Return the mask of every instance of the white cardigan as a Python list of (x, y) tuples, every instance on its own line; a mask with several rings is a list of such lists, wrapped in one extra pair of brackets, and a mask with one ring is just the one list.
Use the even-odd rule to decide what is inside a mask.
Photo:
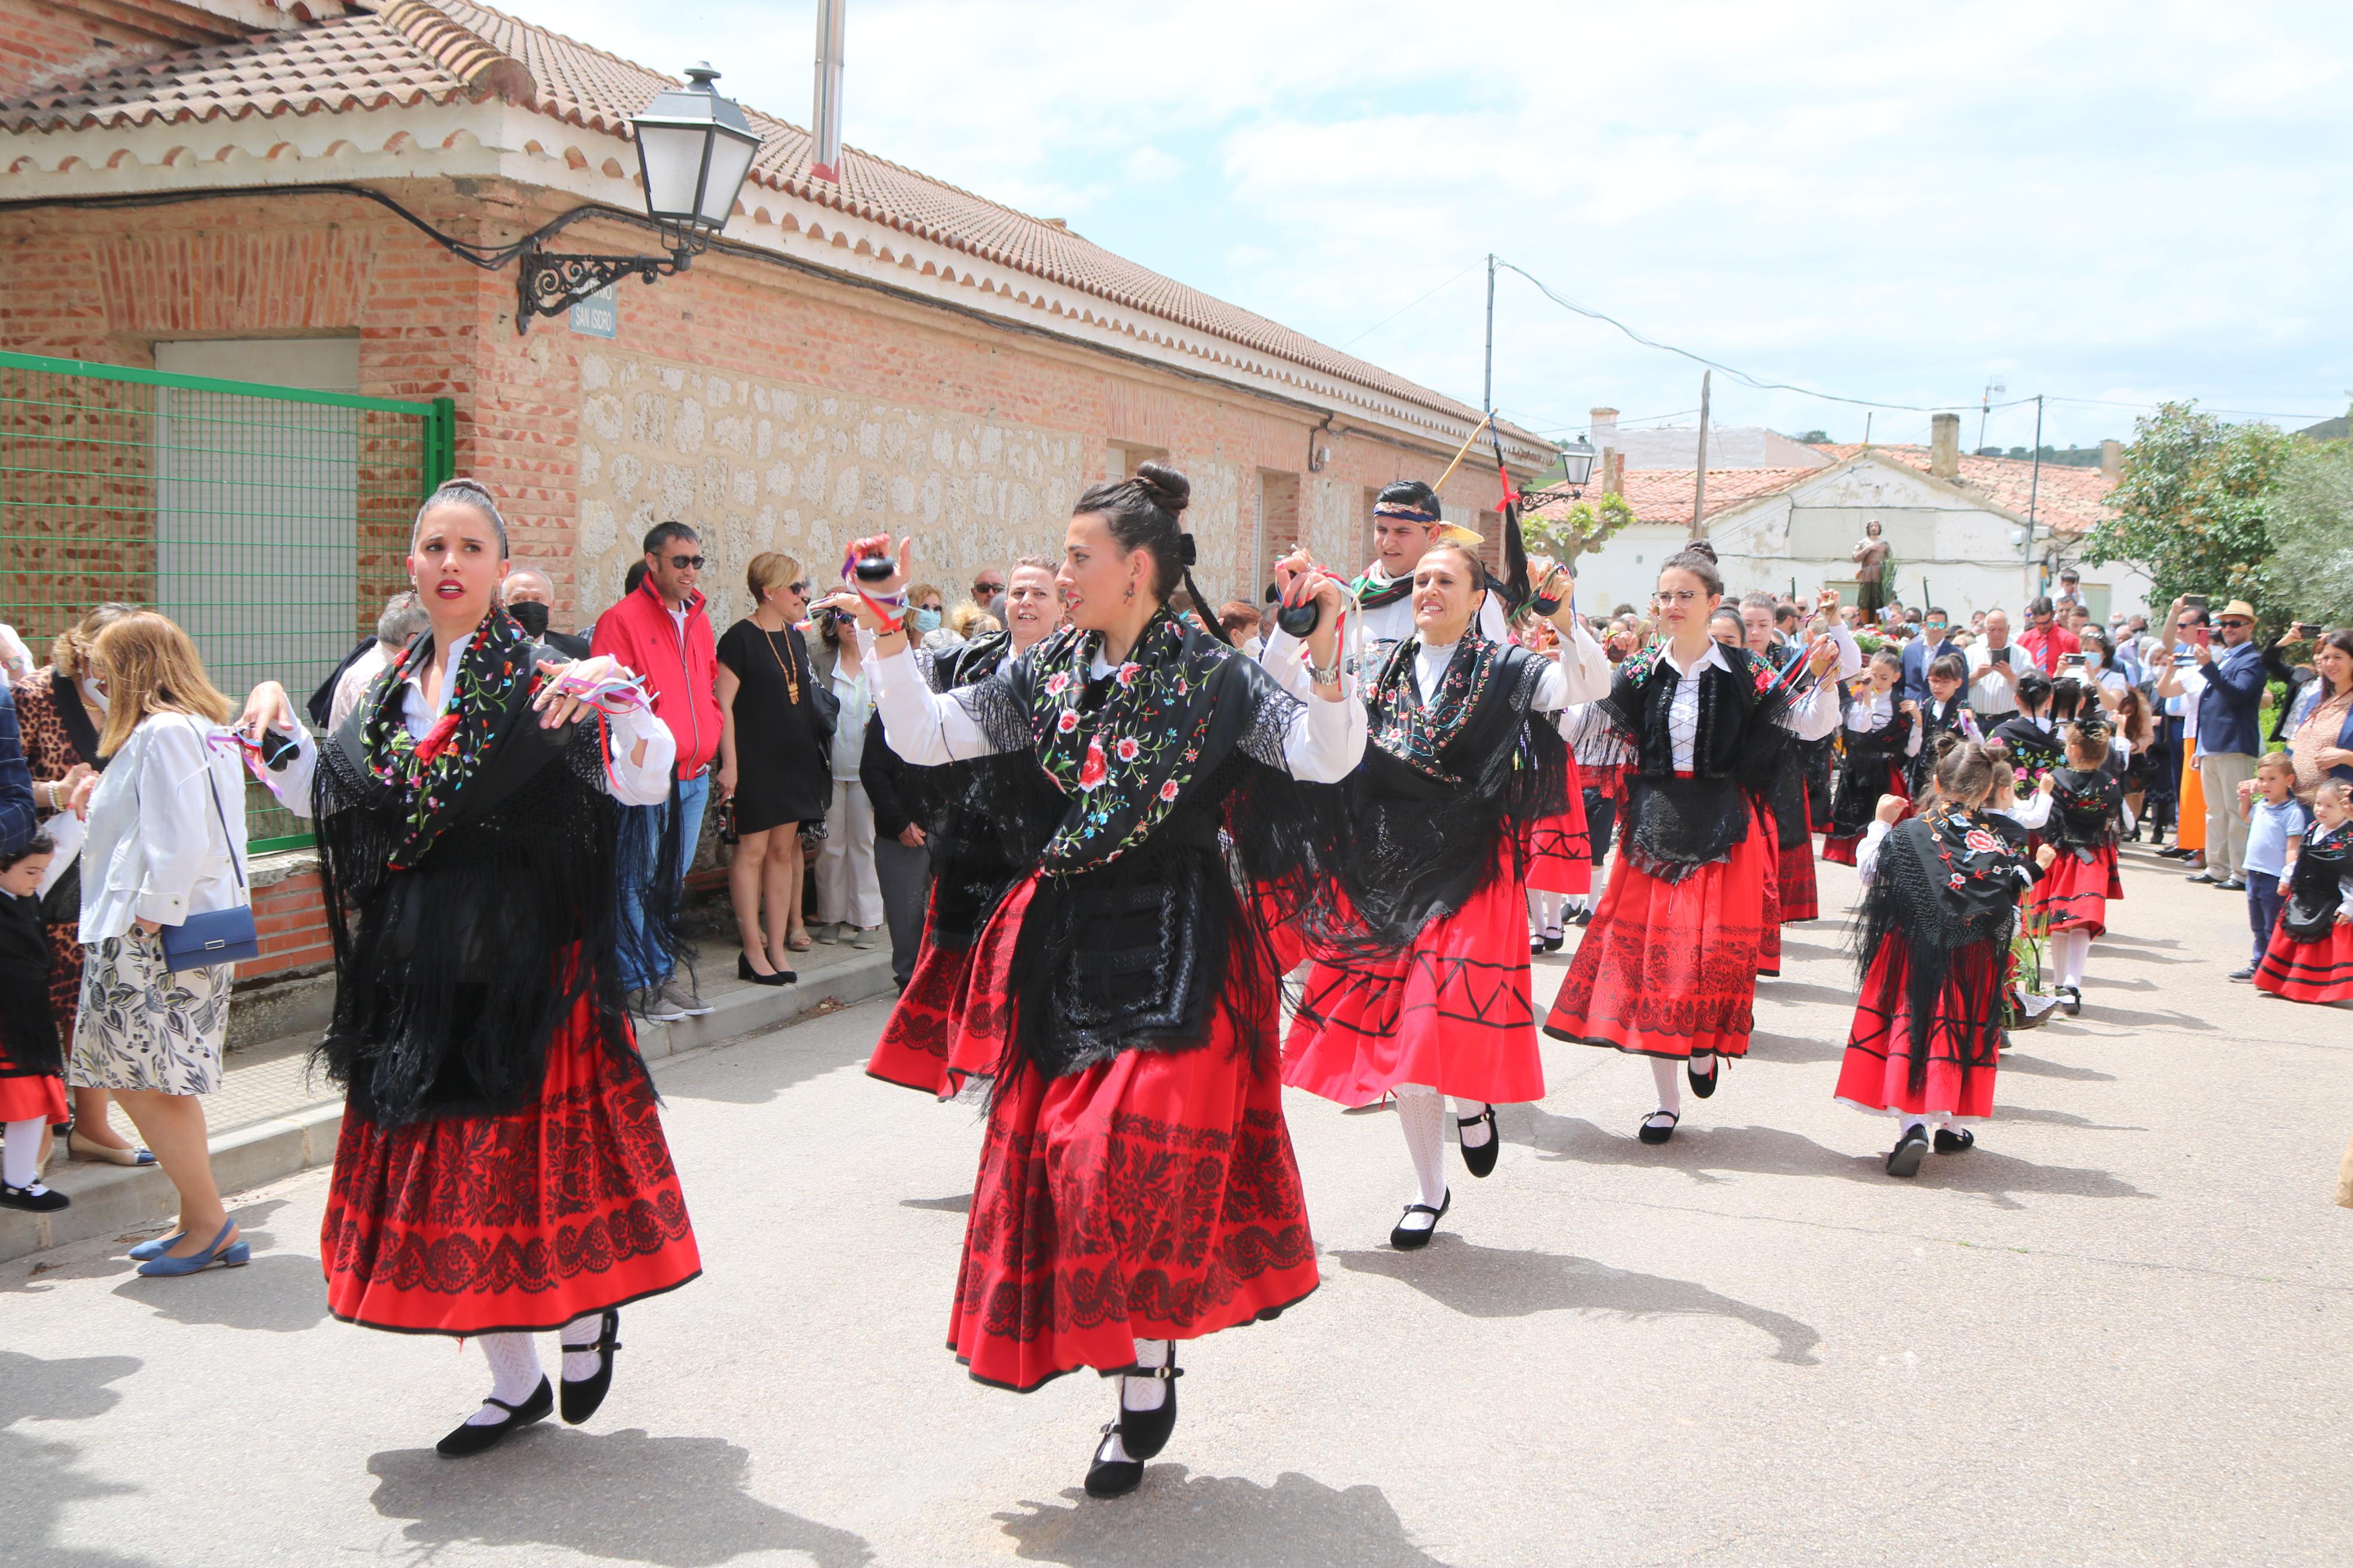
[(248, 904), (249, 892), (240, 880), (246, 857), (242, 756), (225, 728), (188, 715), (162, 712), (143, 720), (109, 763), (90, 801), (83, 851), (79, 940), (85, 946), (123, 935), (137, 918), (176, 926), (194, 914)]

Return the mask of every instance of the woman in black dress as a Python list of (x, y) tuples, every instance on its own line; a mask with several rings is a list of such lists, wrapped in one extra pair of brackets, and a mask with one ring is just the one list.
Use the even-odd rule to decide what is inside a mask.
[[(747, 585), (756, 605), (751, 616), (732, 626), (717, 645), (717, 694), (723, 713), (719, 797), (733, 802), (738, 839), (729, 868), (730, 892), (742, 942), (738, 975), (755, 984), (784, 984), (796, 979), (788, 953), (809, 947), (800, 910), (804, 872), (799, 824), (823, 820), (831, 793), (830, 769), (816, 723), (808, 652), (796, 624), (807, 612), (808, 585), (797, 561), (778, 552), (762, 552), (747, 567)], [(764, 897), (768, 915), (764, 927), (761, 916)]]

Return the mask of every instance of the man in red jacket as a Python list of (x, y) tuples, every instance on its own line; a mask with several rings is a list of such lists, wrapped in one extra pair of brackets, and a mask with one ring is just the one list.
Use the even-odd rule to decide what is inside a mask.
[(2081, 642), (2074, 633), (2058, 623), (2055, 605), (2050, 597), (2037, 597), (2027, 605), (2031, 626), (2017, 641), (2045, 674), (2056, 676), (2063, 655), (2082, 652)]
[[(645, 577), (640, 586), (597, 618), (591, 653), (613, 656), (630, 670), (644, 676), (655, 715), (670, 727), (677, 742), (676, 779), (670, 805), (628, 809), (623, 832), (635, 837), (634, 865), (652, 868), (672, 809), (679, 813), (681, 879), (693, 856), (709, 795), (710, 769), (719, 745), (721, 714), (715, 692), (715, 638), (697, 584), (703, 561), (696, 531), (681, 521), (658, 522), (644, 538)], [(624, 885), (622, 904), (624, 977), (633, 1007), (650, 1021), (670, 1021), (712, 1011), (686, 983), (672, 977), (673, 958), (649, 929), (643, 910), (648, 900), (673, 901), (681, 889)]]

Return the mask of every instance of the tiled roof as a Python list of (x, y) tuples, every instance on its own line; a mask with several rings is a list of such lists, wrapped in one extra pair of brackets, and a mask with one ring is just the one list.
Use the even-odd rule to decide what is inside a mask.
[[(2046, 462), (2040, 465), (2039, 479), (2031, 459), (1964, 455), (1959, 459), (1959, 483), (2021, 518), (2028, 515), (2031, 497), (2036, 520), (2057, 533), (2073, 534), (2088, 531), (2105, 516), (2105, 499), (2114, 484), (2100, 470)], [(1931, 457), (1928, 447), (1919, 446), (1827, 444), (1816, 447), (1839, 462), (1866, 450), (1924, 472), (1929, 471)]]
[[(41, 132), (483, 100), (494, 95), (586, 129), (627, 135), (627, 119), (675, 79), (469, 0), (353, 0), (348, 16), (177, 52), (0, 104), (0, 132)], [(1265, 353), (1453, 420), (1474, 421), (1477, 410), (1122, 258), (1070, 231), (867, 153), (845, 147), (839, 184), (807, 178), (811, 137), (806, 130), (747, 108), (746, 114), (765, 140), (752, 181)], [(1547, 444), (1506, 424), (1504, 433), (1527, 447)]]
[[(1620, 493), (1634, 511), (1636, 521), (1687, 525), (1692, 520), (1696, 479), (1691, 469), (1627, 469), (1622, 476)], [(1824, 471), (1819, 468), (1745, 468), (1710, 470), (1707, 477), (1706, 514), (1711, 518), (1737, 504), (1778, 490)], [(1554, 502), (1536, 510), (1537, 515), (1557, 515), (1574, 502)]]

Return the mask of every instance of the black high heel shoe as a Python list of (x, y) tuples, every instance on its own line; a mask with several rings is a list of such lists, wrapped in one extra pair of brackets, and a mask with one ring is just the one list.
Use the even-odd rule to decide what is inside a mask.
[(1458, 1139), (1461, 1130), (1484, 1124), (1489, 1133), (1484, 1143), (1475, 1146), (1462, 1142), (1460, 1146), (1465, 1166), (1473, 1177), (1482, 1178), (1490, 1174), (1497, 1164), (1500, 1144), (1493, 1105), (1490, 1104), (1478, 1117), (1458, 1119)]
[(567, 1352), (594, 1349), (599, 1356), (597, 1370), (586, 1378), (578, 1380), (562, 1379), (561, 1413), (565, 1424), (578, 1425), (589, 1419), (602, 1405), (609, 1390), (613, 1373), (613, 1352), (621, 1347), (617, 1338), (617, 1310), (608, 1310), (602, 1314), (599, 1338), (590, 1346), (565, 1346)]
[(494, 1447), (512, 1433), (545, 1418), (554, 1409), (555, 1397), (544, 1375), (532, 1394), (518, 1405), (491, 1397), (482, 1402), (508, 1411), (506, 1418), (497, 1423), (460, 1425), (438, 1441), (436, 1450), (444, 1457), (458, 1458), (470, 1457)]
[(747, 955), (739, 952), (737, 971), (739, 979), (759, 985), (778, 986), (795, 983), (797, 977), (796, 973), (788, 968), (767, 974), (761, 974), (751, 966)]
[(1694, 1094), (1700, 1099), (1710, 1098), (1716, 1090), (1723, 1070), (1724, 1058), (1719, 1054), (1711, 1054), (1714, 1066), (1710, 1073), (1704, 1078), (1693, 1071), (1690, 1059), (1686, 1059), (1686, 1079)]
[[(1088, 1495), (1099, 1498), (1117, 1497), (1134, 1491), (1141, 1483), (1145, 1463), (1161, 1453), (1172, 1435), (1178, 1409), (1175, 1380), (1184, 1374), (1175, 1363), (1173, 1342), (1167, 1365), (1121, 1373), (1113, 1376), (1149, 1376), (1166, 1384), (1166, 1393), (1160, 1407), (1149, 1411), (1130, 1410), (1122, 1403), (1118, 1418), (1103, 1426), (1102, 1435), (1083, 1486)], [(1104, 1457), (1114, 1436), (1128, 1458), (1114, 1460)]]

